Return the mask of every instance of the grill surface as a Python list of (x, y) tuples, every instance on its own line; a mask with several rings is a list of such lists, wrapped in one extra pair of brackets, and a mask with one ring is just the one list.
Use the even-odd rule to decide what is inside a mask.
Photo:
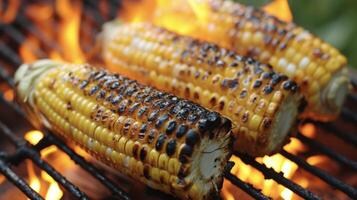
[[(88, 199), (88, 196), (75, 185), (69, 181), (51, 165), (41, 158), (39, 151), (49, 146), (54, 145), (69, 156), (74, 162), (90, 174), (111, 191), (113, 199), (131, 199), (131, 195), (126, 192), (122, 187), (112, 181), (94, 165), (87, 161), (81, 156), (76, 153), (60, 139), (55, 136), (48, 131), (44, 129), (45, 137), (36, 145), (31, 145), (13, 130), (8, 127), (14, 126), (14, 122), (3, 119), (6, 117), (1, 117), (0, 126), (0, 137), (7, 137), (15, 148), (15, 152), (11, 153), (0, 148), (0, 172), (29, 198), (34, 199), (44, 199), (28, 185), (25, 180), (13, 171), (12, 167), (24, 162), (29, 158), (36, 166), (45, 171), (65, 189), (69, 193), (74, 197), (80, 199)], [(41, 40), (44, 49), (55, 49), (60, 52), (63, 51), (56, 42), (49, 39), (38, 29), (23, 15), (18, 15), (14, 21), (10, 24), (0, 24), (0, 32), (3, 33), (0, 37), (0, 84), (9, 86), (11, 88), (15, 87), (12, 77), (15, 70), (22, 62), (17, 52), (17, 48), (26, 38), (25, 33), (34, 36)], [(355, 149), (357, 145), (357, 137), (356, 133), (357, 125), (357, 113), (353, 110), (357, 102), (356, 86), (357, 82), (354, 75), (352, 84), (354, 87), (342, 112), (342, 116), (345, 126), (352, 127), (353, 132), (347, 132), (340, 124), (334, 123), (327, 123), (311, 122), (320, 128), (328, 130), (337, 138), (344, 140), (346, 144), (351, 146)], [(353, 199), (357, 199), (357, 192), (356, 187), (343, 182), (336, 177), (316, 167), (311, 165), (303, 158), (283, 150), (282, 155), (313, 175), (319, 178), (336, 189), (341, 191)], [(271, 179), (284, 186), (305, 199), (320, 199), (319, 196), (304, 188), (300, 185), (284, 177), (282, 173), (279, 173), (258, 162), (253, 158), (246, 155), (235, 153), (243, 162), (253, 167), (263, 173), (265, 179)], [(295, 137), (309, 147), (310, 151), (314, 151), (327, 156), (349, 170), (357, 171), (357, 161), (351, 160), (318, 141), (307, 137), (299, 133)], [(97, 9), (97, 5), (96, 1), (87, 1), (84, 6), (83, 16), (91, 18), (89, 20), (93, 23), (96, 30), (92, 30), (87, 24), (81, 25), (81, 31), (89, 35), (88, 37), (94, 38), (104, 21), (115, 17), (119, 4), (113, 1), (111, 4), (111, 10), (109, 18), (103, 17)], [(235, 164), (231, 162), (226, 166), (225, 178), (255, 199), (271, 199), (266, 196), (258, 189), (243, 181), (229, 171)], [(3, 91), (0, 91), (0, 97), (1, 111), (7, 110), (13, 114), (20, 116), (16, 126), (21, 126), (26, 123), (26, 117), (17, 105), (5, 99)], [(48, 56), (46, 52), (39, 48), (33, 48), (34, 53), (40, 58), (44, 58)], [(87, 44), (83, 49), (90, 49), (91, 44)], [(98, 58), (92, 58), (93, 62), (98, 62)], [(21, 9), (25, 9), (26, 5), (22, 5)], [(24, 13), (23, 10), (17, 13)]]

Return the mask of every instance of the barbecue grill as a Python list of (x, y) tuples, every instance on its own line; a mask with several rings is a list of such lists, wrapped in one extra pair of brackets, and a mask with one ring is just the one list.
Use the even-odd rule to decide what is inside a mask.
[[(49, 50), (53, 49), (59, 52), (67, 51), (55, 41), (43, 34), (33, 22), (27, 18), (25, 9), (30, 3), (26, 1), (20, 7), (15, 19), (10, 23), (0, 25), (0, 81), (0, 102), (1, 106), (0, 129), (1, 146), (0, 151), (0, 173), (30, 199), (45, 199), (40, 194), (30, 187), (23, 175), (16, 173), (13, 168), (28, 160), (52, 177), (65, 191), (70, 198), (83, 199), (91, 198), (75, 184), (70, 181), (52, 165), (41, 157), (40, 151), (53, 145), (69, 156), (76, 164), (96, 179), (112, 193), (107, 199), (133, 199), (139, 197), (122, 185), (108, 176), (96, 163), (89, 162), (49, 131), (43, 130), (44, 136), (36, 145), (32, 145), (23, 138), (22, 132), (31, 128), (24, 114), (18, 106), (7, 98), (5, 92), (15, 87), (12, 77), (15, 70), (23, 61), (18, 52), (19, 47), (26, 39), (29, 34), (41, 41), (40, 48), (33, 47), (33, 53), (39, 58), (49, 57)], [(357, 102), (357, 75), (351, 72), (352, 90), (342, 111), (341, 116), (337, 122), (331, 123), (324, 123), (311, 121), (302, 123), (311, 123), (321, 131), (315, 139), (310, 138), (299, 132), (295, 137), (310, 149), (303, 154), (308, 155), (317, 152), (326, 156), (333, 160), (352, 175), (356, 176), (357, 166), (357, 161), (335, 150), (326, 144), (326, 137), (329, 141), (342, 140), (337, 143), (342, 143), (351, 149), (355, 149), (357, 145), (357, 112), (355, 106)], [(97, 1), (86, 1), (83, 5), (81, 27), (80, 31), (86, 41), (82, 48), (89, 51), (95, 46), (95, 36), (100, 30), (103, 23), (108, 20), (115, 18), (120, 4), (115, 1), (107, 1), (109, 10), (106, 15), (101, 12)], [(342, 181), (344, 177), (336, 176), (309, 163), (304, 155), (296, 155), (286, 150), (283, 150), (279, 153), (310, 174), (317, 177), (333, 188), (345, 194), (352, 199), (357, 199), (356, 182), (350, 183)], [(299, 184), (285, 177), (280, 173), (251, 157), (239, 153), (235, 153), (244, 163), (251, 166), (261, 172), (267, 180), (271, 179), (289, 189), (302, 198), (307, 199), (320, 199), (323, 193), (310, 190)], [(259, 189), (230, 172), (235, 163), (229, 161), (225, 173), (225, 179), (235, 185), (237, 189), (245, 192), (255, 199), (271, 199)], [(145, 198), (147, 194), (153, 199), (165, 199), (170, 198), (156, 191), (145, 190), (140, 198)], [(87, 59), (94, 63), (101, 63), (100, 59), (93, 54)], [(7, 140), (11, 143), (11, 147), (5, 144)]]

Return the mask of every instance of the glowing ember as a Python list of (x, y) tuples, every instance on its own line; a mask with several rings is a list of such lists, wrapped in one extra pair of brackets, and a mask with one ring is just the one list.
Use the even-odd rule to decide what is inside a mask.
[(43, 137), (44, 136), (42, 132), (37, 130), (34, 130), (27, 132), (24, 137), (25, 137), (25, 139), (29, 142), (34, 145), (38, 143)]
[(12, 101), (14, 98), (14, 93), (12, 89), (9, 89), (5, 91), (4, 94), (4, 98), (8, 101)]
[(311, 138), (315, 137), (316, 133), (316, 128), (312, 123), (309, 123), (302, 125), (300, 128), (301, 133), (306, 136)]
[(287, 22), (291, 22), (293, 18), (288, 2), (288, 0), (275, 0), (262, 8), (264, 10), (270, 14), (282, 20)]

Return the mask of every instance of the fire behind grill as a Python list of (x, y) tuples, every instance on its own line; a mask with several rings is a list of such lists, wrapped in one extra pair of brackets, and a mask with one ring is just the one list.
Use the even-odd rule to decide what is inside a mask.
[[(0, 173), (2, 174), (28, 197), (32, 199), (44, 199), (37, 192), (33, 190), (21, 175), (16, 173), (12, 166), (17, 166), (29, 159), (38, 167), (46, 172), (72, 197), (80, 199), (89, 199), (88, 195), (47, 162), (41, 158), (39, 152), (49, 146), (54, 145), (68, 156), (79, 166), (96, 179), (111, 192), (110, 199), (130, 199), (139, 197), (127, 191), (124, 186), (113, 181), (100, 169), (95, 165), (87, 161), (68, 146), (61, 140), (45, 129), (44, 136), (36, 145), (29, 144), (18, 132), (14, 127), (21, 130), (31, 126), (26, 121), (26, 117), (16, 104), (7, 100), (4, 94), (4, 88), (14, 88), (12, 74), (22, 62), (17, 50), (26, 38), (26, 33), (41, 40), (41, 48), (33, 48), (34, 54), (40, 58), (49, 57), (44, 49), (55, 49), (60, 52), (64, 50), (56, 42), (48, 38), (27, 19), (25, 15), (19, 14), (11, 24), (0, 24), (0, 79), (0, 110), (1, 114), (0, 121), (0, 138), (5, 138), (11, 143), (13, 150), (0, 148)], [(356, 126), (357, 120), (357, 113), (354, 107), (357, 102), (357, 95), (356, 91), (357, 85), (356, 76), (352, 76), (353, 92), (349, 95), (347, 104), (343, 109), (341, 118), (338, 123), (325, 123), (311, 122), (325, 132), (335, 140), (342, 139), (345, 144), (355, 150), (357, 143)], [(333, 188), (340, 191), (353, 199), (357, 199), (356, 185), (350, 185), (340, 180), (342, 177), (336, 177), (310, 164), (303, 158), (283, 149), (280, 154), (296, 164), (301, 168), (320, 179)], [(304, 199), (320, 199), (319, 195), (308, 190), (302, 186), (284, 177), (282, 173), (277, 172), (249, 156), (235, 153), (244, 163), (251, 166), (261, 172), (267, 180), (271, 179), (289, 189)], [(82, 48), (88, 49), (95, 44), (94, 39), (102, 24), (107, 20), (114, 18), (119, 4), (114, 2), (110, 3), (110, 11), (107, 16), (103, 16), (97, 9), (97, 2), (89, 1), (84, 4), (83, 15), (88, 18), (87, 23), (95, 24), (91, 26), (81, 25), (81, 32), (93, 40)], [(317, 140), (309, 138), (298, 132), (296, 138), (309, 147), (308, 153), (318, 152), (337, 162), (341, 167), (353, 172), (357, 172), (357, 162), (335, 151)], [(226, 168), (225, 178), (237, 187), (256, 199), (270, 199), (261, 191), (230, 172), (235, 163), (229, 162)], [(149, 195), (157, 199), (165, 199), (169, 198), (156, 191), (146, 190), (142, 195)], [(100, 62), (100, 58), (93, 56), (90, 61), (95, 63)], [(22, 5), (20, 9), (24, 9), (26, 5)], [(97, 28), (92, 31), (92, 27)]]

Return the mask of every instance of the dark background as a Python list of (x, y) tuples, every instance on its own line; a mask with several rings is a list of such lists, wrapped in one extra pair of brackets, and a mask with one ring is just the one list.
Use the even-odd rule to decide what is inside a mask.
[[(357, 69), (357, 0), (289, 0), (289, 4), (293, 14), (294, 22), (323, 38), (323, 39), (337, 48), (348, 58), (349, 65)], [(252, 5), (259, 7), (271, 1), (267, 0), (234, 0), (237, 2)]]

